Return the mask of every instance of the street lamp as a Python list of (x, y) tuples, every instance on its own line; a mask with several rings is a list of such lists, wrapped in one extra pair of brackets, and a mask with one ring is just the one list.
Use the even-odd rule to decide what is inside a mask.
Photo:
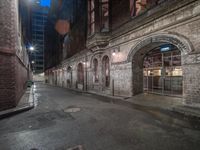
[(32, 46), (30, 46), (29, 50), (32, 51), (34, 51), (36, 49)]

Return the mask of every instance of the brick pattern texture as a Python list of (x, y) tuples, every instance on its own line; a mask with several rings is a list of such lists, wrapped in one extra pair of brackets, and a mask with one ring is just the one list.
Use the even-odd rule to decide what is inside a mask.
[(18, 35), (19, 34), (18, 27), (19, 22), (18, 21), (18, 0), (3, 0), (1, 1), (0, 2), (0, 111), (3, 110), (14, 107), (16, 106), (19, 100), (23, 94), (25, 89), (25, 83), (27, 79), (27, 69), (23, 63), (18, 57), (16, 54), (17, 49), (19, 49), (19, 39), (20, 39)]

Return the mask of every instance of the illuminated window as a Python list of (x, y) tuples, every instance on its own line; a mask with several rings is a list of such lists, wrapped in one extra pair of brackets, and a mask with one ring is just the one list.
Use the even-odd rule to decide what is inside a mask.
[(100, 26), (101, 32), (105, 32), (109, 31), (109, 0), (100, 0), (100, 7), (101, 11), (100, 18), (101, 16), (101, 21), (100, 24), (101, 22)]
[(91, 34), (95, 32), (95, 9), (94, 0), (88, 0), (88, 34)]

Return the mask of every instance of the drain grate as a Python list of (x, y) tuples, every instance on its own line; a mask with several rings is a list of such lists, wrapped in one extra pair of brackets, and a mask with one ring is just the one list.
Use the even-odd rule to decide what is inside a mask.
[(76, 146), (72, 148), (66, 149), (69, 150), (84, 150), (82, 145), (77, 145), (79, 146)]

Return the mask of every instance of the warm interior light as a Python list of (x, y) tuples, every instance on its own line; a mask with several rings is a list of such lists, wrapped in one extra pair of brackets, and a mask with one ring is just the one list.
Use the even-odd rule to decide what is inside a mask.
[(116, 54), (117, 53), (113, 52), (112, 55), (115, 56)]

